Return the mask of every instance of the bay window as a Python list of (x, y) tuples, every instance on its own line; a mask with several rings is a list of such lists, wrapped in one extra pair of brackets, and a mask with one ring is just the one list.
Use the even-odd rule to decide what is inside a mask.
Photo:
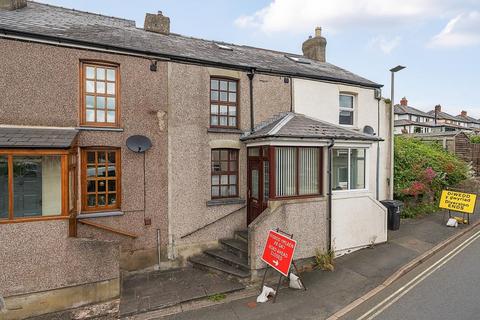
[(332, 173), (333, 177), (333, 190), (345, 190), (366, 189), (366, 148), (335, 148), (333, 151), (333, 165), (332, 163), (333, 171)]
[[(68, 151), (56, 151), (0, 150), (0, 222), (21, 221), (25, 219), (37, 218), (42, 219), (67, 215), (69, 185), (68, 168)], [(74, 203), (70, 206), (73, 210)]]

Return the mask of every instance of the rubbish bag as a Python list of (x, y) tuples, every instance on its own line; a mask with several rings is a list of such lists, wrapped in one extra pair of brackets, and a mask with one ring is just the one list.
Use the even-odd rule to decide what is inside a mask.
[(264, 285), (262, 291), (260, 294), (257, 298), (257, 303), (263, 303), (268, 301), (268, 298), (271, 294), (272, 296), (276, 294), (276, 291), (273, 289), (269, 287), (265, 286)]
[(453, 218), (449, 218), (446, 225), (450, 227), (458, 227), (458, 222), (457, 220)]
[(290, 273), (289, 277), (290, 281), (289, 286), (291, 288), (300, 290), (304, 289), (301, 281), (299, 277), (292, 273)]

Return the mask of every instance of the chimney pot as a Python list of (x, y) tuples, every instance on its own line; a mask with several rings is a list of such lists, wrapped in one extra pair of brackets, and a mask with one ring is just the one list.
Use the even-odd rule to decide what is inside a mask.
[(403, 97), (400, 102), (401, 105), (404, 106), (408, 106), (408, 99), (407, 101), (406, 97)]
[(326, 62), (326, 48), (327, 42), (325, 38), (321, 36), (321, 27), (317, 27), (315, 30), (315, 37), (309, 37), (302, 45), (302, 50), (304, 56), (310, 59), (315, 60), (322, 62)]
[(27, 0), (0, 0), (0, 10), (15, 10), (23, 8), (27, 6)]
[(157, 33), (168, 35), (170, 32), (170, 21), (169, 17), (164, 16), (162, 12), (163, 11), (158, 11), (158, 13), (157, 14), (153, 14), (147, 13), (145, 17), (144, 28), (144, 30)]

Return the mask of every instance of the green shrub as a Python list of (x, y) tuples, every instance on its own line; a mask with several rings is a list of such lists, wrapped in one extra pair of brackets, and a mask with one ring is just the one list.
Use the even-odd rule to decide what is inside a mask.
[(439, 196), (442, 190), (448, 187), (454, 187), (471, 176), (469, 165), (452, 154), (444, 150), (440, 145), (434, 144), (427, 144), (417, 139), (401, 136), (395, 137), (395, 165), (394, 188), (395, 198), (404, 201), (403, 217), (411, 217), (436, 211), (436, 207)]
[(480, 135), (471, 135), (470, 137), (470, 141), (471, 143), (480, 144)]

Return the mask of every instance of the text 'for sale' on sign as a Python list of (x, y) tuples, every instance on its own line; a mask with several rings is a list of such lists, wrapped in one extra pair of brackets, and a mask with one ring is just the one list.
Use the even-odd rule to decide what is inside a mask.
[(262, 260), (273, 268), (281, 273), (287, 277), (293, 257), (296, 245), (296, 241), (270, 229), (269, 233), (262, 257)]
[(454, 191), (447, 190), (443, 190), (442, 193), (439, 207), (450, 210), (455, 211), (471, 214), (474, 212), (476, 200), (476, 194), (472, 194)]

